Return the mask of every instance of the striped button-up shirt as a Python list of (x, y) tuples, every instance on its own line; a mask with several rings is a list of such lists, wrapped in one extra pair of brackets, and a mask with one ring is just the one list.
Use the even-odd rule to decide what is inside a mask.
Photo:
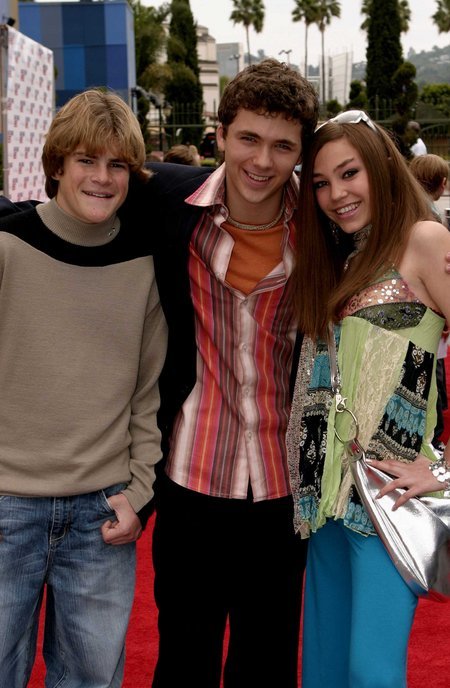
[(293, 175), (285, 191), (284, 229), (281, 250), (282, 260), (270, 273), (262, 278), (249, 294), (244, 294), (227, 283), (226, 275), (235, 240), (221, 226), (229, 214), (224, 202), (225, 170), (223, 165), (185, 202), (204, 207), (205, 211), (191, 238), (189, 265), (191, 292), (195, 313), (197, 356), (197, 374), (195, 386), (181, 409), (175, 422), (166, 471), (172, 480), (189, 489), (208, 495), (229, 498), (246, 498), (250, 483), (255, 501), (281, 497), (290, 493), (285, 444), (285, 436), (289, 412), (289, 381), (295, 332), (292, 304), (285, 286), (293, 268), (293, 219), (297, 194), (297, 179)]

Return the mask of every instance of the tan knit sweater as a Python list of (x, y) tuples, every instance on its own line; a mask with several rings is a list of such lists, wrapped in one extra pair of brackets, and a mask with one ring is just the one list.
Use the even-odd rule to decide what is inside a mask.
[(0, 224), (0, 494), (30, 496), (61, 496), (86, 493), (124, 481), (130, 484), (124, 492), (136, 512), (151, 498), (155, 464), (160, 458), (160, 435), (155, 421), (159, 400), (157, 381), (166, 352), (166, 325), (159, 302), (152, 259), (147, 250), (142, 228), (121, 227), (117, 217), (100, 225), (86, 225), (68, 216), (52, 201), (32, 210), (4, 218)]

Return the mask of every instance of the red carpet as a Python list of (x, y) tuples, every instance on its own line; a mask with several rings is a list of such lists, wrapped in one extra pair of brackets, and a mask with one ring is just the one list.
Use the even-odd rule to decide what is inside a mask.
[[(151, 563), (151, 547), (152, 521), (138, 544), (138, 579), (136, 597), (128, 634), (125, 679), (122, 688), (150, 688), (157, 655), (157, 630), (156, 613), (152, 591), (153, 573)], [(408, 666), (409, 688), (448, 688), (450, 681), (450, 603), (444, 604), (420, 601), (411, 637)], [(39, 645), (39, 653), (29, 686), (31, 688), (43, 688), (44, 668)], [(445, 429), (442, 439), (446, 442), (450, 434), (450, 411), (447, 409)], [(450, 356), (446, 358), (447, 385), (450, 392)]]

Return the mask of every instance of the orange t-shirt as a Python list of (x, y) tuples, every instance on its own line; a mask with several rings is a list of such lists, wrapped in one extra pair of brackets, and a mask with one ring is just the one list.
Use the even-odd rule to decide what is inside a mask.
[(221, 225), (233, 238), (235, 242), (232, 254), (229, 262), (226, 279), (230, 285), (245, 294), (249, 294), (260, 280), (267, 275), (279, 264), (282, 259), (281, 245), (283, 233), (283, 223), (281, 219), (279, 224), (268, 230), (246, 230), (240, 229), (226, 222)]

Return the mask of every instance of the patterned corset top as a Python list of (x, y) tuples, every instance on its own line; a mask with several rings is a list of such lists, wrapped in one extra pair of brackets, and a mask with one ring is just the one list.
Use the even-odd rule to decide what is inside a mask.
[[(341, 392), (358, 419), (361, 443), (369, 457), (379, 459), (391, 458), (402, 461), (413, 461), (419, 452), (428, 455), (428, 445), (435, 423), (435, 381), (434, 368), (435, 354), (444, 322), (443, 318), (419, 301), (398, 272), (392, 269), (375, 282), (362, 290), (347, 302), (335, 331), (342, 385)], [(346, 525), (365, 534), (373, 532), (371, 523), (351, 485), (348, 460), (342, 444), (335, 437), (334, 428), (339, 426), (340, 436), (349, 436), (344, 423), (349, 419), (345, 416), (337, 418), (332, 400), (329, 359), (326, 342), (315, 343), (305, 337), (302, 350), (292, 406), (287, 440), (290, 477), (294, 498), (296, 527), (305, 535), (321, 526), (328, 517), (343, 518)]]
[(394, 330), (418, 326), (427, 308), (424, 304), (419, 301), (406, 282), (396, 270), (393, 269), (378, 281), (371, 284), (349, 300), (341, 313), (341, 320), (347, 316), (353, 316), (362, 318), (373, 324), (388, 330)]

